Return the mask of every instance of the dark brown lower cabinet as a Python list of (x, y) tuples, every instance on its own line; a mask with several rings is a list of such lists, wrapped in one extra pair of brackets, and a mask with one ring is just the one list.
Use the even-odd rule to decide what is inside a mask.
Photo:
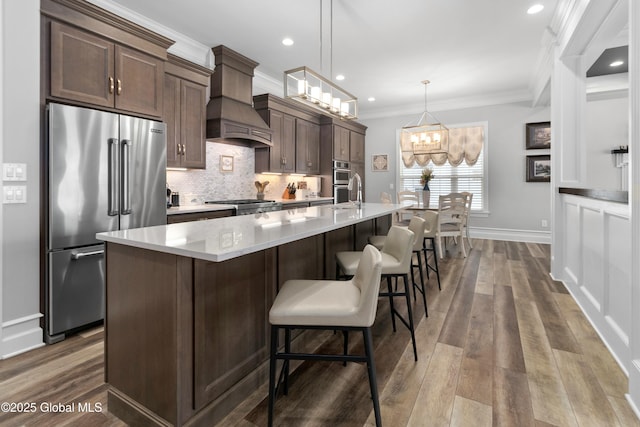
[[(277, 292), (278, 285), (289, 279), (318, 279), (335, 277), (335, 251), (354, 249), (356, 231), (373, 230), (379, 226), (378, 218), (221, 262), (212, 262), (111, 243), (106, 243), (107, 289), (105, 356), (105, 380), (108, 385), (108, 410), (131, 425), (211, 426), (220, 420), (267, 380), (269, 333), (268, 313)], [(294, 345), (308, 345), (301, 334), (294, 337)]]

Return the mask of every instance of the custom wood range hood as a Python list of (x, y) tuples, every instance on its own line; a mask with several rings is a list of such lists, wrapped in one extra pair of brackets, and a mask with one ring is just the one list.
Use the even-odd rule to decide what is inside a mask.
[(215, 58), (215, 68), (211, 78), (211, 94), (207, 109), (206, 139), (216, 142), (257, 147), (272, 146), (272, 132), (269, 127), (253, 108), (252, 81), (257, 63), (222, 45), (212, 48)]

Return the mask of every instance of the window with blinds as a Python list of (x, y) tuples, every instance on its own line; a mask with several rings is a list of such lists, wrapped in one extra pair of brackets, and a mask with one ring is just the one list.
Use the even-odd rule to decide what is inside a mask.
[[(485, 132), (485, 138), (481, 152), (476, 163), (471, 167), (464, 161), (458, 166), (451, 166), (448, 161), (442, 166), (435, 165), (430, 161), (427, 166), (433, 170), (434, 178), (429, 182), (430, 194), (430, 206), (437, 206), (439, 196), (455, 192), (462, 192), (466, 191), (474, 194), (471, 209), (477, 212), (487, 211), (486, 199), (487, 177), (486, 165), (487, 131), (487, 124), (484, 122)], [(421, 171), (425, 168), (416, 164), (408, 169), (400, 160), (399, 171), (399, 190), (422, 191), (420, 181)], [(451, 128), (466, 126), (447, 126)]]

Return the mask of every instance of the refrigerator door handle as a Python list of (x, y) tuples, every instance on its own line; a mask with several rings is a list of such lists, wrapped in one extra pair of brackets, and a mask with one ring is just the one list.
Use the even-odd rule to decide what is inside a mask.
[(118, 138), (109, 138), (108, 141), (108, 216), (117, 216), (119, 213), (118, 199), (117, 195), (118, 183), (118, 175), (117, 171), (118, 163), (117, 159), (118, 153)]
[(122, 199), (121, 204), (122, 208), (121, 211), (121, 215), (126, 215), (131, 214), (130, 186), (130, 162), (129, 160), (132, 141), (127, 139), (122, 139), (122, 149), (121, 162), (122, 166), (121, 191), (121, 195)]
[(85, 257), (100, 255), (104, 254), (104, 250), (95, 250), (97, 251), (83, 252), (78, 253), (74, 252), (72, 253), (71, 258), (73, 260), (77, 260), (81, 259)]

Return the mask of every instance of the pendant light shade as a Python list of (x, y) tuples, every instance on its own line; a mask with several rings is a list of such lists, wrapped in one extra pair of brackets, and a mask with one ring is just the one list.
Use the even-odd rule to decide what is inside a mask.
[[(294, 99), (323, 112), (343, 119), (350, 120), (357, 119), (357, 98), (318, 73), (305, 66), (301, 66), (284, 72), (284, 97)], [(331, 32), (330, 37), (331, 43), (329, 48), (331, 63), (331, 73), (333, 77), (333, 0), (330, 0), (330, 24)], [(320, 0), (320, 63), (322, 69), (322, 44), (323, 40), (322, 7), (323, 0)]]
[(357, 119), (357, 98), (339, 87), (329, 80), (305, 66), (289, 70), (284, 72), (284, 87), (285, 97), (295, 99), (317, 109), (335, 116), (348, 120)]
[(401, 142), (402, 151), (413, 151), (414, 155), (418, 155), (444, 153), (448, 153), (449, 141), (449, 129), (441, 123), (432, 115), (427, 110), (427, 85), (431, 82), (427, 80), (422, 81), (425, 87), (425, 109), (417, 122), (408, 124), (401, 129)]

